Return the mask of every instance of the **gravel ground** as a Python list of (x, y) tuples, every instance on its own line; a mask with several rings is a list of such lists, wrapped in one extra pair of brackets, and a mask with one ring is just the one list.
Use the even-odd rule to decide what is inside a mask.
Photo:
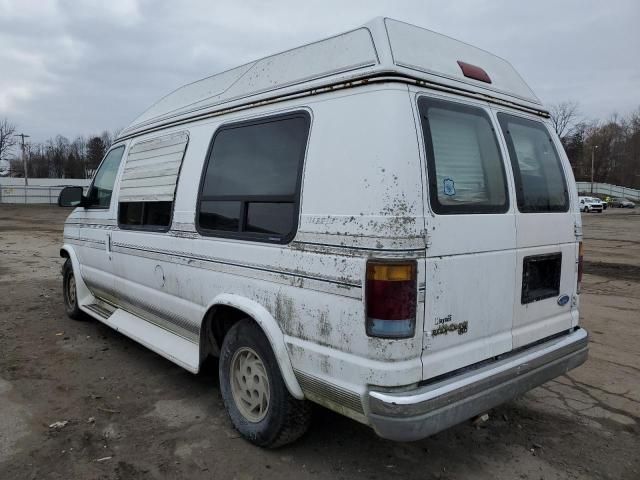
[[(400, 444), (379, 439), (366, 427), (318, 407), (310, 432), (297, 443), (272, 452), (254, 447), (237, 436), (223, 410), (214, 361), (198, 376), (190, 374), (96, 321), (76, 322), (67, 319), (62, 307), (59, 251), (63, 221), (69, 211), (55, 207), (1, 205), (0, 210), (0, 479), (123, 479), (138, 478), (205, 479), (253, 479), (266, 478), (369, 479), (384, 478), (423, 479), (542, 479), (589, 478), (640, 479), (640, 212), (615, 210), (583, 216), (587, 264), (582, 299), (583, 324), (591, 333), (590, 360), (580, 368), (490, 412), (490, 420), (479, 427), (466, 423), (419, 442)], [(62, 421), (58, 429), (49, 426)]]

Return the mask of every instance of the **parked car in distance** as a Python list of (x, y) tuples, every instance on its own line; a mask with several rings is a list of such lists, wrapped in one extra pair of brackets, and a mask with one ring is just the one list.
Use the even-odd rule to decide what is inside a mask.
[(595, 212), (602, 213), (604, 208), (604, 203), (600, 200), (594, 197), (590, 197), (580, 196), (579, 201), (580, 210), (585, 213), (589, 212)]
[(592, 206), (593, 206), (597, 209), (598, 206), (600, 206), (602, 210), (606, 210), (607, 206), (607, 203), (601, 199), (597, 197), (588, 197), (590, 201)]
[(609, 205), (609, 201), (608, 198), (604, 198), (606, 199), (598, 199), (601, 201), (604, 210), (608, 210), (607, 209)]
[(602, 210), (606, 210), (607, 208), (607, 202), (597, 197), (589, 197), (593, 205), (600, 205), (602, 208)]
[(621, 197), (613, 197), (610, 203), (612, 207), (619, 208), (635, 208), (635, 203), (625, 198)]
[(484, 412), (582, 364), (588, 356), (588, 334), (579, 324), (582, 241), (581, 215), (573, 172), (545, 107), (508, 62), (485, 51), (422, 28), (381, 17), (355, 30), (262, 59), (187, 85), (161, 99), (124, 129), (106, 154), (85, 197), (79, 187), (62, 190), (59, 205), (76, 207), (65, 223), (61, 256), (65, 258), (62, 280), (65, 308), (72, 319), (86, 313), (196, 374), (209, 356), (218, 357), (220, 393), (232, 423), (244, 438), (262, 447), (276, 447), (297, 439), (308, 428), (313, 402), (372, 427), (379, 436), (400, 442), (421, 439)]

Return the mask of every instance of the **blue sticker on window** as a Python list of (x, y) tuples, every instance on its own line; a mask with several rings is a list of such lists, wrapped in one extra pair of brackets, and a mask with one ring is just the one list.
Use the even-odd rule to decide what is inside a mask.
[(443, 190), (444, 194), (448, 196), (452, 196), (456, 194), (454, 180), (448, 177), (444, 179), (443, 184)]

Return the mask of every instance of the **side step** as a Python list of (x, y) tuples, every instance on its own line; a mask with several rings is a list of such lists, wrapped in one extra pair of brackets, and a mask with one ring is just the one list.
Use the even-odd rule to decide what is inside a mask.
[(193, 373), (197, 373), (199, 369), (199, 359), (200, 353), (198, 344), (177, 335), (142, 318), (106, 303), (101, 302), (81, 306), (82, 309), (95, 318), (155, 352)]
[(111, 316), (116, 309), (110, 305), (103, 302), (99, 302), (81, 306), (89, 310), (96, 315), (102, 318), (102, 320), (107, 319)]

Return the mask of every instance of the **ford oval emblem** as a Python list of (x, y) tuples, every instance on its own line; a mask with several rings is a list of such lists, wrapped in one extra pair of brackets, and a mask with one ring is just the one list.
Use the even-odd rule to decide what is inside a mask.
[(569, 295), (565, 295), (567, 294), (560, 296), (557, 301), (558, 305), (563, 306), (567, 304), (568, 303), (570, 299)]

